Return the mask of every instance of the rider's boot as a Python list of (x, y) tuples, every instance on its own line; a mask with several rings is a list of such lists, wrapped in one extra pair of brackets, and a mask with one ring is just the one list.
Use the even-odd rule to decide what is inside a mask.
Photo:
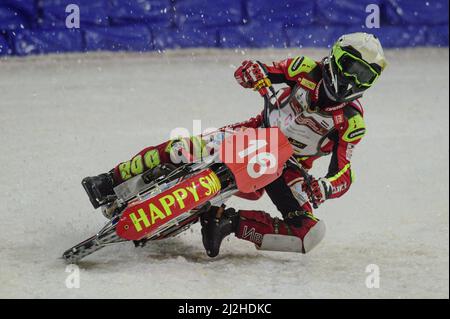
[(201, 228), (203, 244), (207, 254), (210, 257), (216, 257), (219, 253), (221, 244), (223, 239), (230, 234), (237, 231), (239, 220), (239, 213), (232, 208), (225, 209), (224, 206), (219, 207), (213, 206), (201, 216), (201, 220), (202, 230)]
[(113, 171), (109, 171), (111, 172), (101, 174), (97, 176), (86, 177), (82, 180), (82, 184), (94, 208), (97, 208), (106, 204), (110, 203), (112, 200), (112, 195), (114, 195), (114, 191), (113, 189), (116, 185), (113, 176)]

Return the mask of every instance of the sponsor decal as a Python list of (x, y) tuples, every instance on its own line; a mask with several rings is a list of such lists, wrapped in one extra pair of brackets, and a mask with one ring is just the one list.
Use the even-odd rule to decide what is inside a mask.
[(338, 114), (334, 115), (334, 122), (336, 126), (339, 126), (343, 124), (345, 120), (344, 121), (344, 116), (343, 112), (339, 112)]
[(315, 89), (317, 84), (305, 78), (302, 78), (299, 82), (301, 85), (311, 90), (314, 90)]
[(341, 109), (347, 105), (347, 102), (345, 102), (340, 104), (339, 104), (335, 106), (329, 107), (324, 108), (325, 111), (330, 112), (335, 111)]
[(300, 125), (304, 125), (308, 127), (316, 133), (322, 136), (323, 136), (327, 134), (329, 130), (325, 128), (318, 122), (314, 119), (315, 118), (305, 116), (303, 113), (301, 113), (296, 117), (295, 122)]
[(317, 85), (313, 93), (313, 101), (317, 101), (319, 98), (319, 89), (321, 85), (321, 84), (323, 81), (323, 79), (321, 79)]
[(304, 57), (297, 57), (294, 61), (292, 65), (291, 63), (291, 71), (294, 72), (297, 70), (303, 61), (304, 59)]
[(289, 142), (295, 147), (302, 149), (304, 149), (307, 145), (296, 140), (292, 138), (288, 138)]
[(242, 235), (242, 239), (246, 239), (257, 244), (261, 244), (262, 242), (263, 235), (260, 233), (256, 232), (255, 228), (248, 229), (248, 226), (244, 226)]
[(364, 135), (365, 131), (365, 128), (360, 128), (348, 134), (348, 136), (351, 140), (352, 139), (356, 137)]
[(153, 149), (146, 152), (143, 157), (141, 154), (139, 154), (129, 161), (124, 162), (119, 165), (119, 172), (123, 181), (125, 181), (136, 175), (143, 173), (144, 169), (151, 169), (155, 167), (160, 164), (160, 159), (159, 154), (157, 149)]
[(140, 207), (135, 211), (130, 213), (129, 216), (134, 226), (136, 232), (140, 232), (164, 220), (168, 217), (181, 212), (188, 206), (194, 206), (206, 197), (212, 197), (220, 191), (221, 187), (220, 181), (214, 172), (211, 172), (207, 175), (201, 175), (193, 180), (190, 181), (189, 184), (182, 184), (182, 186), (176, 187), (168, 193), (164, 193), (150, 201), (145, 205)]
[(347, 184), (345, 181), (343, 184), (337, 185), (332, 187), (332, 194), (335, 194), (340, 193), (347, 189)]

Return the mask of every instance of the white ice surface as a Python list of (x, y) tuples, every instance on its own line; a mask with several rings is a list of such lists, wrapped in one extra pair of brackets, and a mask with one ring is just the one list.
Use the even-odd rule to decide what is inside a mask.
[[(128, 159), (143, 147), (164, 141), (173, 127), (192, 128), (192, 119), (202, 119), (203, 128), (241, 121), (259, 113), (261, 102), (257, 94), (241, 89), (233, 78), (233, 70), (243, 59), (257, 58), (267, 62), (298, 54), (294, 51), (189, 51), (160, 54), (99, 54), (37, 57), (0, 60), (0, 217), (0, 298), (30, 297), (35, 298), (119, 297), (152, 298), (344, 298), (370, 298), (449, 297), (449, 204), (448, 199), (449, 117), (449, 49), (417, 49), (387, 52), (390, 64), (380, 80), (364, 99), (367, 136), (355, 150), (353, 159), (356, 181), (345, 197), (325, 203), (316, 213), (326, 222), (328, 232), (323, 242), (308, 255), (257, 251), (250, 243), (231, 237), (223, 243), (221, 255), (212, 260), (203, 252), (199, 224), (176, 238), (151, 244), (140, 250), (128, 243), (106, 248), (81, 262), (81, 288), (67, 289), (65, 266), (59, 257), (64, 250), (92, 235), (103, 225), (104, 220), (99, 212), (94, 212), (80, 184), (82, 177), (104, 172), (120, 161)], [(233, 198), (228, 204), (239, 208), (263, 209), (275, 215), (279, 215), (266, 196), (256, 203)], [(365, 267), (374, 263), (380, 268), (380, 288), (367, 289)], [(320, 59), (327, 51), (303, 50), (304, 54)], [(328, 159), (323, 159), (314, 171), (318, 175), (325, 173)]]

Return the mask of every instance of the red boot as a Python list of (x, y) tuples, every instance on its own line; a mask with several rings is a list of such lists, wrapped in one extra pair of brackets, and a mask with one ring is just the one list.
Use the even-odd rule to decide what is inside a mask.
[(286, 251), (306, 253), (313, 249), (323, 238), (325, 233), (325, 224), (308, 212), (301, 212), (299, 211), (288, 214), (287, 222), (277, 218), (273, 218), (268, 214), (262, 211), (239, 211), (240, 216), (240, 220), (238, 228), (236, 232), (236, 237), (253, 242), (258, 249), (280, 251)]

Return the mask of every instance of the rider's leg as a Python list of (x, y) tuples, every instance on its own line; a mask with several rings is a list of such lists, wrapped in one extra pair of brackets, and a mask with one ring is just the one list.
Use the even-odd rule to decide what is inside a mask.
[(175, 157), (176, 153), (175, 152), (180, 148), (181, 142), (173, 141), (169, 141), (155, 146), (148, 147), (142, 150), (131, 159), (119, 164), (107, 173), (105, 173), (95, 176), (87, 177), (83, 179), (82, 184), (85, 189), (94, 208), (100, 207), (108, 202), (108, 196), (113, 195), (114, 193), (113, 188), (118, 185), (135, 176), (143, 173), (158, 166), (158, 165), (171, 162), (171, 151), (174, 155), (172, 157)]
[[(302, 180), (299, 175), (293, 174), (292, 170), (286, 170), (282, 176), (265, 188), (269, 196), (283, 216), (283, 220), (272, 217), (264, 211), (248, 210), (242, 210), (236, 212), (233, 208), (227, 209), (222, 215), (216, 216), (217, 208), (213, 208), (209, 213), (202, 216), (202, 228), (203, 242), (209, 256), (214, 257), (219, 253), (221, 241), (231, 233), (235, 233), (236, 237), (253, 242), (260, 248), (263, 243), (264, 235), (279, 235), (292, 236), (301, 240), (294, 241), (290, 241), (295, 244), (298, 243), (300, 247), (291, 247), (290, 250), (305, 253), (309, 251), (320, 242), (324, 235), (324, 224), (312, 215), (312, 209), (301, 189), (301, 184)], [(281, 248), (286, 250), (286, 246)]]

